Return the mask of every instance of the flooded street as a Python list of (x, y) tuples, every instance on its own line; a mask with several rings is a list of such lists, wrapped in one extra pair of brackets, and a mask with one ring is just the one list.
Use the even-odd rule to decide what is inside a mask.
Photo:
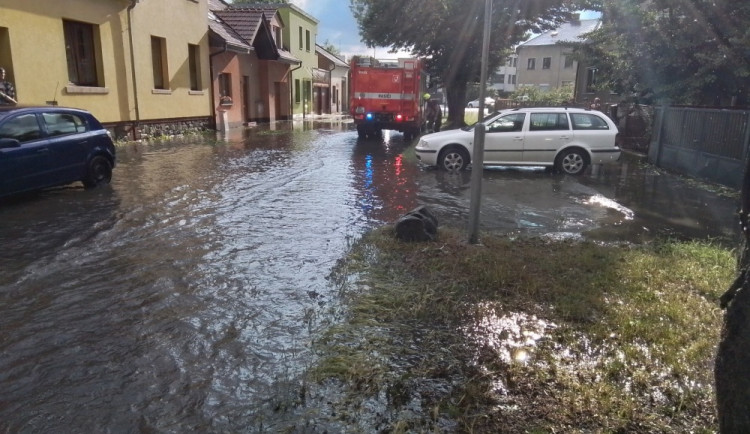
[[(285, 407), (305, 394), (298, 377), (315, 362), (310, 346), (321, 330), (340, 318), (336, 287), (327, 279), (334, 266), (364, 232), (390, 222), (419, 205), (427, 205), (443, 225), (466, 227), (471, 172), (455, 174), (420, 168), (409, 156), (401, 134), (386, 132), (382, 141), (359, 141), (350, 122), (294, 122), (262, 127), (213, 140), (184, 138), (162, 143), (124, 145), (118, 148), (118, 163), (110, 187), (85, 192), (78, 184), (0, 203), (0, 242), (3, 267), (0, 280), (0, 432), (274, 432), (294, 426)], [(656, 236), (737, 240), (736, 199), (717, 195), (626, 155), (619, 164), (593, 168), (580, 178), (552, 174), (538, 168), (490, 168), (484, 172), (481, 229), (521, 235), (584, 236), (597, 240), (645, 242)]]

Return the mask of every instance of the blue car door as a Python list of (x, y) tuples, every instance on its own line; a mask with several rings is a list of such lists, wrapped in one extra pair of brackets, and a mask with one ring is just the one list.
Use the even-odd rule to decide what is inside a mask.
[(50, 177), (56, 179), (59, 184), (65, 184), (79, 180), (85, 176), (88, 157), (95, 144), (96, 137), (92, 137), (91, 133), (87, 131), (86, 122), (78, 115), (74, 113), (58, 112), (44, 112), (41, 117), (48, 136), (50, 155), (56, 163), (54, 173), (50, 173)]
[(0, 126), (0, 138), (14, 139), (19, 141), (19, 146), (0, 148), (0, 188), (2, 194), (19, 192), (41, 188), (55, 183), (50, 182), (48, 175), (53, 165), (50, 156), (47, 139), (43, 135), (36, 114), (28, 113), (6, 119)]

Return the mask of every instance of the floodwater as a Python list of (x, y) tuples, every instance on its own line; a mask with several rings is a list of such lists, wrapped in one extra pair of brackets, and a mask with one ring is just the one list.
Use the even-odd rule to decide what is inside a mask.
[[(469, 202), (470, 173), (452, 174), (422, 168), (404, 154), (408, 146), (397, 132), (376, 141), (359, 141), (349, 122), (308, 122), (283, 123), (234, 133), (214, 140), (180, 139), (159, 143), (125, 145), (118, 148), (118, 163), (111, 186), (86, 192), (76, 185), (0, 202), (0, 331), (0, 432), (274, 432), (300, 426), (286, 410), (305, 397), (300, 375), (315, 362), (311, 346), (322, 329), (341, 318), (338, 290), (327, 278), (337, 262), (366, 231), (390, 222), (419, 205), (427, 205), (443, 225), (465, 227)], [(736, 199), (715, 195), (672, 175), (649, 167), (637, 158), (625, 157), (620, 164), (594, 168), (582, 177), (567, 177), (536, 169), (488, 169), (484, 172), (481, 230), (509, 233), (641, 242), (657, 237), (740, 239), (735, 222)]]

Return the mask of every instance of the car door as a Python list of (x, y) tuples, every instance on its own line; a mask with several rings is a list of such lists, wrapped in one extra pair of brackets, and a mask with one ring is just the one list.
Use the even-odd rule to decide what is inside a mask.
[(541, 112), (537, 113), (530, 113), (529, 126), (525, 138), (524, 145), (523, 160), (528, 164), (532, 164), (537, 163), (545, 165), (553, 164), (558, 151), (560, 149), (572, 141), (573, 135), (571, 131), (567, 115), (565, 112)]
[(84, 119), (76, 113), (52, 111), (42, 113), (42, 119), (48, 138), (50, 155), (56, 163), (54, 170), (50, 175), (61, 184), (69, 183), (82, 179), (86, 172), (86, 165), (90, 151), (94, 144), (95, 139), (87, 132), (88, 128)]
[(7, 194), (45, 187), (52, 184), (48, 176), (53, 164), (49, 155), (48, 141), (44, 137), (36, 113), (25, 113), (6, 119), (0, 126), (0, 138), (14, 139), (19, 141), (19, 146), (0, 148), (0, 193)]
[(484, 164), (508, 164), (519, 163), (522, 161), (524, 146), (524, 135), (523, 128), (526, 117), (526, 113), (520, 112), (513, 112), (504, 114), (489, 122), (486, 129), (484, 151)]

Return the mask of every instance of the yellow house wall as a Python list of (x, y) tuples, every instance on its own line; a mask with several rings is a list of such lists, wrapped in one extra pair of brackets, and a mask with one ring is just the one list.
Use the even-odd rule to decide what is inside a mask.
[[(132, 13), (134, 52), (140, 113), (141, 119), (157, 119), (207, 116), (211, 114), (211, 104), (209, 88), (211, 84), (208, 57), (208, 8), (206, 0), (195, 1), (191, 0), (147, 0), (138, 3)], [(166, 39), (167, 74), (169, 81), (167, 92), (154, 89), (151, 43), (152, 36)], [(201, 91), (190, 91), (188, 55), (188, 44), (199, 45), (201, 68)]]
[[(128, 2), (120, 1), (78, 0), (36, 0), (32, 1), (0, 0), (0, 28), (7, 28), (7, 41), (0, 41), (0, 46), (8, 44), (9, 52), (3, 52), (0, 60), (9, 73), (9, 78), (14, 82), (19, 102), (23, 104), (45, 104), (56, 99), (59, 105), (85, 108), (91, 111), (104, 122), (116, 121), (127, 118), (127, 79), (123, 59), (126, 49), (120, 36), (125, 32), (121, 16)], [(69, 94), (64, 91), (68, 83), (68, 75), (62, 18), (98, 25), (101, 44), (101, 75), (107, 93), (93, 95)]]
[[(60, 106), (80, 107), (91, 111), (104, 123), (136, 120), (130, 53), (127, 8), (131, 2), (127, 0), (0, 0), (0, 64), (8, 70), (8, 79), (14, 82), (19, 102), (23, 104), (43, 104), (55, 99)], [(136, 80), (140, 120), (198, 117), (208, 117), (211, 113), (210, 87), (211, 81), (208, 60), (207, 0), (148, 0), (138, 2), (132, 12)], [(97, 29), (100, 48), (98, 53), (100, 87), (85, 89), (69, 85), (63, 26), (63, 19), (90, 23)], [(151, 46), (151, 35), (166, 38), (169, 85), (169, 92), (154, 92)], [(188, 56), (188, 43), (200, 46), (201, 86), (200, 91), (190, 91)]]

